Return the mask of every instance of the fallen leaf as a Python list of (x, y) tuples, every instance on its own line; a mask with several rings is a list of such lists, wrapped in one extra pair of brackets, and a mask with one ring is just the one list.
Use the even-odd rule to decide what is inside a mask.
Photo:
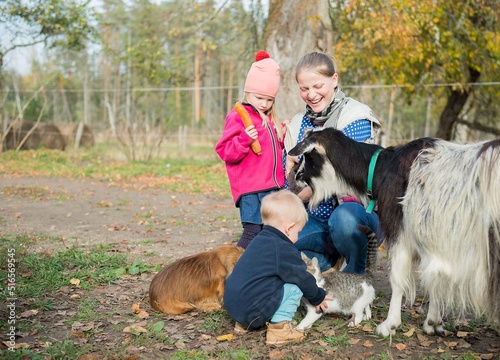
[(85, 354), (79, 357), (78, 360), (98, 360), (102, 358), (102, 355), (101, 355), (94, 353), (88, 353), (90, 354)]
[(140, 333), (146, 333), (147, 331), (147, 329), (142, 326), (138, 324), (133, 324), (135, 325), (128, 326), (123, 329), (123, 332), (126, 333), (131, 333), (135, 335), (137, 335)]
[(330, 329), (326, 331), (323, 334), (328, 337), (329, 336), (335, 336), (336, 332), (334, 329)]
[(73, 279), (70, 279), (70, 284), (74, 285), (75, 286), (79, 286), (80, 284), (80, 279), (75, 278), (71, 278)]
[(12, 343), (9, 341), (2, 341), (2, 343), (6, 346), (11, 349), (13, 348), (16, 349), (24, 348), (28, 348), (31, 346), (27, 343), (15, 343), (13, 346)]
[(369, 325), (364, 325), (362, 328), (363, 331), (366, 332), (370, 333), (373, 332), (372, 326), (371, 328)]
[(464, 338), (467, 337), (468, 333), (469, 332), (458, 331), (456, 335), (456, 336), (460, 338)]
[(77, 331), (74, 329), (71, 330), (72, 335), (76, 336), (80, 338), (84, 338), (86, 336), (82, 333), (84, 332)]
[(478, 357), (480, 357), (480, 359), (484, 360), (488, 360), (493, 359), (493, 354), (482, 354)]
[(372, 347), (373, 345), (373, 343), (369, 340), (368, 340), (364, 342), (363, 346), (366, 347)]
[(352, 337), (349, 341), (350, 344), (354, 345), (358, 343), (361, 339), (353, 338)]
[(428, 337), (424, 335), (420, 334), (417, 334), (417, 336), (418, 340), (423, 341), (427, 341), (428, 339)]
[(413, 336), (414, 332), (415, 332), (415, 328), (413, 327), (411, 328), (405, 333), (403, 333), (404, 336), (409, 337)]
[(402, 351), (406, 349), (406, 345), (401, 343), (399, 343), (394, 346), (400, 351)]
[(462, 339), (460, 339), (458, 343), (457, 348), (470, 348), (472, 345), (464, 340)]
[(273, 350), (269, 352), (269, 359), (272, 360), (277, 360), (284, 359), (287, 355), (285, 352), (277, 350)]
[(112, 206), (112, 203), (110, 202), (102, 201), (97, 204), (98, 209), (99, 208), (110, 207)]
[(81, 327), (80, 330), (84, 332), (90, 331), (94, 329), (95, 327), (94, 323), (92, 322), (88, 323), (88, 324)]
[(137, 315), (138, 317), (142, 319), (144, 318), (148, 318), (150, 315), (149, 313), (144, 310), (140, 310), (138, 314)]
[(22, 318), (26, 318), (37, 315), (38, 314), (38, 310), (34, 309), (32, 310), (28, 310), (21, 313), (20, 316)]
[(139, 304), (133, 304), (132, 307), (132, 311), (133, 309), (136, 314), (140, 312), (141, 311), (140, 306)]
[(328, 345), (328, 343), (322, 340), (320, 340), (319, 339), (318, 344), (323, 347), (327, 347)]
[(186, 348), (186, 344), (183, 342), (177, 342), (173, 345), (177, 348), (180, 349), (184, 349)]
[(231, 341), (233, 339), (234, 335), (232, 334), (225, 334), (227, 335), (223, 335), (216, 337), (217, 341)]
[(428, 340), (424, 341), (421, 341), (420, 344), (421, 346), (426, 347), (427, 347), (434, 343), (434, 341)]

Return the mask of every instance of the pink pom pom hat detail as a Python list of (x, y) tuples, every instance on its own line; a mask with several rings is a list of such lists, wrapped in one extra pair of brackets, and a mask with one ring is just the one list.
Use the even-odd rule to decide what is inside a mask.
[(280, 83), (280, 67), (270, 56), (265, 50), (259, 50), (255, 56), (255, 61), (248, 72), (244, 88), (245, 92), (269, 96), (274, 98), (277, 94)]

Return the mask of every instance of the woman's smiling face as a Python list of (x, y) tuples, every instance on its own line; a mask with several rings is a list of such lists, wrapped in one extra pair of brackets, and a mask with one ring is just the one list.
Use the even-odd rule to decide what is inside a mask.
[(297, 74), (296, 79), (299, 87), (300, 95), (306, 104), (310, 106), (312, 110), (316, 113), (323, 111), (330, 103), (335, 93), (335, 89), (338, 84), (338, 74), (336, 73), (331, 77), (327, 77), (309, 69), (304, 69)]

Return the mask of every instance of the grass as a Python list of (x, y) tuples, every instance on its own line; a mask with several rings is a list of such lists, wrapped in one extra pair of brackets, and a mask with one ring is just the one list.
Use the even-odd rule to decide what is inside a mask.
[(69, 338), (55, 343), (48, 343), (44, 350), (43, 354), (34, 352), (28, 349), (18, 349), (14, 352), (7, 352), (4, 359), (15, 360), (22, 360), (26, 359), (35, 360), (45, 360), (47, 359), (56, 360), (77, 359), (89, 351), (90, 346), (75, 344)]
[[(16, 285), (14, 294), (10, 294), (7, 287), (3, 287), (0, 296), (2, 304), (8, 298), (16, 297), (16, 311), (20, 313), (24, 309), (44, 311), (55, 311), (50, 293), (63, 287), (77, 287), (82, 290), (90, 290), (99, 285), (109, 284), (124, 274), (139, 274), (155, 268), (139, 260), (129, 261), (125, 255), (109, 252), (109, 246), (98, 246), (85, 251), (80, 249), (70, 248), (50, 254), (29, 253), (26, 249), (30, 244), (42, 241), (44, 237), (34, 234), (26, 235), (0, 236), (0, 283), (6, 284), (9, 277), (8, 259), (15, 258)], [(51, 343), (50, 338), (41, 352), (34, 352), (28, 349), (18, 349), (14, 352), (5, 350), (2, 356), (7, 359), (76, 359), (88, 352), (92, 347), (74, 343), (73, 338)], [(104, 320), (107, 315), (98, 313), (99, 301), (92, 298), (79, 301), (74, 316), (65, 320), (64, 323), (69, 324), (76, 322), (84, 323)], [(43, 326), (28, 319), (17, 317), (15, 324), (17, 331), (29, 333), (34, 331), (43, 330)], [(151, 333), (158, 341), (167, 341), (164, 337), (159, 336), (153, 325)], [(0, 328), (4, 333), (8, 328), (7, 322), (1, 321)], [(84, 331), (85, 336), (92, 337), (94, 329)]]
[[(15, 152), (11, 151), (0, 153), (0, 175), (32, 177), (61, 177), (79, 179), (92, 179), (113, 182), (124, 182), (134, 186), (146, 186), (159, 188), (174, 192), (212, 194), (224, 197), (230, 197), (228, 182), (224, 164), (214, 156), (206, 156), (197, 155), (192, 158), (174, 158), (156, 159), (148, 161), (133, 161), (119, 160), (108, 151), (101, 144), (93, 148), (65, 151), (40, 149)], [(18, 189), (12, 187), (8, 189), (0, 189), (0, 191), (14, 191), (20, 195), (39, 197), (58, 197), (62, 200), (68, 198), (63, 194), (48, 194), (45, 189), (36, 187), (29, 189)], [(215, 154), (213, 148), (206, 147), (196, 150), (196, 154)], [(124, 201), (117, 200), (122, 206)]]
[[(10, 242), (10, 248), (16, 249), (16, 275), (16, 296), (23, 298), (38, 298), (63, 286), (71, 286), (71, 279), (77, 279), (81, 282), (77, 285), (84, 290), (90, 290), (97, 285), (107, 284), (115, 280), (121, 275), (115, 270), (128, 266), (128, 260), (124, 255), (108, 252), (108, 247), (100, 246), (92, 251), (84, 251), (80, 249), (72, 248), (52, 254), (25, 253), (20, 246), (16, 246), (16, 242), (21, 242), (22, 236), (17, 236), (13, 240), (0, 236), (0, 242), (5, 243)], [(4, 265), (0, 271), (0, 281), (4, 282), (7, 278), (7, 270)], [(7, 264), (5, 246), (0, 255), (0, 264)]]

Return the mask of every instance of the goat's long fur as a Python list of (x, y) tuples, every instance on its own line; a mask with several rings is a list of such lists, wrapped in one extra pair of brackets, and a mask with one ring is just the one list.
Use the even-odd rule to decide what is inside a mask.
[(243, 248), (231, 245), (223, 245), (213, 250), (207, 251), (180, 259), (162, 269), (152, 280), (149, 290), (149, 298), (151, 306), (158, 311), (172, 315), (181, 314), (193, 311), (216, 311), (222, 308), (223, 297), (226, 279), (231, 273), (235, 264), (243, 252)]
[[(500, 139), (468, 145), (459, 145), (433, 138), (422, 138), (400, 146), (383, 149), (378, 158), (373, 177), (373, 195), (378, 201), (378, 212), (390, 258), (392, 296), (387, 319), (377, 327), (377, 333), (386, 336), (395, 334), (395, 330), (401, 323), (401, 306), (403, 294), (410, 303), (415, 298), (416, 288), (412, 266), (414, 261), (419, 265), (421, 285), (429, 296), (429, 309), (423, 328), (428, 335), (443, 332), (441, 315), (452, 312), (460, 317), (469, 311), (478, 316), (486, 315), (494, 322), (500, 321), (500, 219)], [(324, 198), (334, 195), (349, 194), (359, 197), (366, 206), (369, 201), (366, 191), (369, 164), (372, 156), (380, 146), (355, 142), (336, 129), (326, 128), (309, 132), (299, 144), (288, 153), (293, 156), (302, 155), (295, 177), (299, 186), (310, 185), (314, 194), (309, 206), (314, 207)]]

